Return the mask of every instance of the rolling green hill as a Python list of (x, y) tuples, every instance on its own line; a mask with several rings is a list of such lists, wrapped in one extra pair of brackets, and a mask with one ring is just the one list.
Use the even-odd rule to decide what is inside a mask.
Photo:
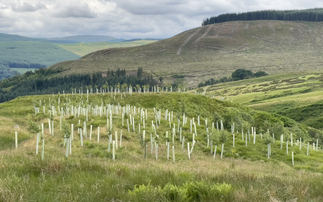
[(41, 39), (29, 38), (16, 35), (0, 34), (0, 66), (5, 69), (0, 74), (0, 80), (14, 76), (16, 68), (21, 72), (21, 68), (25, 68), (27, 70), (25, 71), (37, 69), (41, 67), (45, 68), (56, 63), (68, 60), (72, 60), (80, 58), (79, 56), (58, 46), (54, 44)]
[[(130, 201), (294, 201), (322, 201), (323, 177), (322, 133), (316, 130), (314, 135), (309, 133), (309, 128), (304, 127), (285, 117), (257, 111), (228, 102), (215, 100), (204, 96), (185, 93), (173, 93), (117, 93), (113, 96), (109, 93), (79, 94), (66, 94), (20, 97), (8, 102), (0, 104), (0, 165), (0, 201), (7, 201)], [(219, 125), (223, 119), (224, 130), (217, 131), (216, 121)], [(319, 137), (319, 148), (311, 147)], [(230, 125), (235, 123), (234, 136), (231, 132)], [(254, 125), (257, 130), (256, 134), (250, 134)], [(17, 132), (17, 147), (15, 147), (15, 132)], [(183, 123), (183, 112), (188, 121)], [(191, 131), (190, 122), (195, 123)], [(242, 128), (245, 133), (242, 140)], [(36, 140), (38, 131), (41, 135)], [(123, 109), (126, 113), (122, 117)], [(280, 138), (283, 133), (283, 142)]]
[(285, 74), (270, 76), (254, 79), (247, 79), (245, 80), (218, 84), (210, 86), (204, 87), (204, 89), (207, 95), (221, 99), (226, 99), (230, 101), (248, 106), (254, 109), (280, 114), (291, 118), (299, 122), (318, 129), (323, 129), (322, 121), (323, 111), (323, 77), (322, 73), (291, 73), (289, 74)]
[(41, 41), (41, 39), (31, 38), (17, 35), (9, 34), (0, 33), (0, 41), (2, 42), (17, 41)]
[(67, 51), (60, 47), (54, 44), (48, 42), (42, 41), (12, 41), (8, 42), (0, 42), (0, 63), (11, 68), (38, 68), (42, 67), (44, 68), (56, 63), (62, 61), (70, 60), (79, 58), (79, 56), (71, 52)]
[(67, 70), (63, 74), (76, 73), (89, 73), (95, 71), (99, 71), (103, 72), (111, 69), (124, 68), (128, 70), (134, 70), (140, 67), (152, 73), (156, 78), (163, 77), (166, 83), (172, 83), (176, 80), (171, 76), (176, 75), (182, 75), (184, 78), (183, 84), (189, 86), (195, 87), (202, 81), (212, 78), (220, 78), (224, 76), (229, 76), (235, 70), (241, 68), (252, 70), (253, 72), (264, 71), (270, 74), (277, 74), (290, 72), (319, 71), (322, 69), (323, 60), (322, 56), (323, 46), (323, 38), (321, 34), (323, 30), (323, 22), (311, 22), (269, 21), (263, 20), (261, 21), (246, 21), (228, 22), (209, 25), (189, 30), (179, 34), (174, 37), (143, 46), (127, 48), (115, 48), (103, 50), (91, 53), (78, 60), (68, 62), (55, 64), (50, 68), (56, 68), (61, 67)]
[(91, 35), (73, 36), (61, 38), (49, 39), (44, 39), (30, 38), (16, 35), (4, 34), (0, 33), (0, 65), (3, 71), (0, 71), (0, 80), (3, 79), (12, 77), (18, 73), (16, 72), (23, 73), (32, 70), (32, 71), (41, 67), (44, 68), (48, 67), (59, 62), (65, 61), (74, 60), (91, 52), (112, 47), (127, 47), (143, 45), (154, 42), (154, 40), (146, 40), (128, 41), (122, 42), (117, 38), (106, 36), (97, 36)]

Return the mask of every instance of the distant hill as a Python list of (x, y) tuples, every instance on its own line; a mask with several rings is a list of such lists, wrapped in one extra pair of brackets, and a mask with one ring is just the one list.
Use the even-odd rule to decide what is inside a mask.
[(135, 40), (127, 41), (113, 37), (96, 35), (84, 35), (65, 37), (61, 38), (47, 39), (23, 37), (23, 36), (0, 33), (0, 80), (14, 76), (19, 72), (23, 73), (29, 70), (48, 67), (59, 62), (77, 59), (91, 52), (112, 47), (128, 47), (144, 45), (156, 41), (154, 40)]
[(291, 72), (312, 71), (321, 71), (323, 68), (323, 24), (319, 22), (305, 22), (260, 20), (258, 21), (240, 21), (220, 23), (204, 26), (189, 30), (170, 38), (146, 45), (136, 47), (107, 49), (91, 53), (78, 60), (55, 64), (50, 68), (56, 68), (60, 67), (67, 70), (60, 74), (103, 72), (108, 70), (120, 68), (120, 69), (135, 70), (140, 67), (149, 72), (157, 78), (162, 77), (164, 84), (177, 83), (195, 87), (201, 82), (212, 78), (217, 79), (227, 76), (231, 76), (231, 73), (238, 69), (247, 69), (255, 72), (264, 71), (271, 75), (275, 74)]
[(25, 37), (17, 35), (8, 34), (0, 33), (0, 42), (16, 41), (41, 41), (42, 39), (33, 38)]
[(54, 64), (58, 62), (69, 60), (78, 59), (79, 56), (71, 52), (67, 51), (60, 47), (54, 44), (48, 42), (40, 41), (9, 41), (5, 42), (0, 42), (0, 64), (7, 66), (11, 68), (34, 68), (47, 67)]
[(42, 67), (44, 68), (54, 64), (60, 62), (68, 60), (74, 60), (79, 58), (79, 56), (73, 53), (62, 48), (57, 45), (41, 39), (29, 38), (16, 35), (4, 34), (0, 33), (0, 80), (14, 76), (16, 73), (14, 68), (18, 68), (37, 69)]
[(46, 40), (48, 40), (55, 43), (78, 43), (82, 42), (87, 43), (99, 42), (114, 41), (123, 41), (123, 39), (119, 39), (114, 37), (109, 36), (97, 35), (75, 35), (77, 36), (72, 36), (57, 38), (51, 38)]

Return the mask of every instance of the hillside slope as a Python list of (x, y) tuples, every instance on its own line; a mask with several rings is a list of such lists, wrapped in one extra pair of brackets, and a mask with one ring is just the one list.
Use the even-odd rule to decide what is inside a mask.
[(293, 119), (305, 125), (319, 129), (323, 129), (322, 119), (323, 111), (323, 73), (290, 73), (253, 79), (249, 79), (238, 81), (223, 83), (204, 87), (205, 93), (210, 96), (220, 99), (226, 99), (230, 101), (248, 106), (254, 109), (283, 115)]
[(151, 72), (157, 77), (171, 78), (172, 75), (185, 75), (184, 85), (195, 86), (200, 82), (210, 78), (220, 78), (224, 76), (228, 76), (235, 70), (239, 68), (249, 69), (255, 71), (263, 70), (270, 74), (274, 74), (298, 71), (312, 71), (321, 69), (323, 64), (322, 53), (323, 36), (321, 34), (323, 30), (323, 23), (319, 22), (298, 22), (276, 21), (240, 21), (238, 22), (229, 22), (216, 24), (200, 27), (183, 32), (171, 38), (147, 45), (138, 47), (108, 49), (94, 52), (72, 62), (55, 64), (52, 68), (62, 67), (69, 70), (64, 73), (88, 73), (98, 71), (106, 71), (109, 69), (123, 68), (133, 70), (139, 67)]
[(26, 68), (29, 70), (37, 69), (41, 67), (47, 67), (56, 63), (68, 60), (74, 60), (79, 58), (79, 56), (69, 51), (62, 48), (57, 45), (44, 40), (40, 39), (25, 37), (17, 35), (6, 34), (0, 33), (0, 68), (1, 66), (0, 75), (0, 80), (11, 77), (15, 75), (14, 71), (18, 68)]
[[(138, 201), (297, 201), (322, 201), (323, 159), (321, 135), (320, 131), (319, 147), (312, 147), (312, 143), (316, 144), (318, 139), (314, 136), (309, 137), (299, 124), (284, 117), (256, 111), (234, 104), (187, 93), (118, 93), (113, 96), (109, 93), (79, 94), (63, 94), (20, 97), (14, 100), (0, 104), (0, 155), (0, 201)], [(216, 130), (218, 123), (223, 120), (224, 130)], [(236, 133), (232, 134), (230, 129), (233, 121)], [(15, 131), (18, 138), (15, 145)], [(250, 128), (256, 126), (257, 131)], [(37, 135), (40, 130), (42, 135)]]

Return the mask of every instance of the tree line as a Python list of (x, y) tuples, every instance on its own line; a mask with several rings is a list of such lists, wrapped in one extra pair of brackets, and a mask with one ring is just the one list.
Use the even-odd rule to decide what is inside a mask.
[(46, 69), (41, 68), (33, 72), (29, 71), (24, 74), (7, 79), (0, 82), (0, 102), (4, 102), (15, 98), (19, 96), (49, 94), (61, 92), (70, 93), (77, 88), (77, 92), (81, 91), (86, 93), (86, 89), (93, 89), (93, 92), (96, 92), (96, 88), (101, 89), (101, 88), (108, 89), (124, 86), (122, 87), (131, 86), (136, 87), (140, 86), (141, 87), (145, 85), (153, 86), (158, 83), (149, 75), (143, 75), (143, 69), (139, 68), (136, 75), (127, 75), (125, 69), (119, 69), (115, 71), (109, 70), (106, 72), (101, 72), (90, 74), (74, 74), (63, 76), (52, 76), (62, 71), (63, 70), (50, 68)]
[(232, 13), (222, 14), (218, 16), (212, 17), (206, 19), (202, 22), (202, 26), (212, 24), (225, 22), (232, 21), (239, 21), (262, 20), (272, 20), (295, 21), (311, 21), (316, 22), (323, 21), (323, 9), (315, 8), (317, 9), (299, 10), (287, 10), (283, 11), (271, 10), (259, 11), (239, 13)]
[(237, 69), (232, 73), (231, 77), (223, 77), (217, 80), (216, 80), (213, 78), (210, 79), (204, 82), (199, 83), (198, 87), (201, 87), (214, 84), (227, 82), (240, 80), (265, 76), (269, 75), (267, 73), (263, 71), (259, 71), (255, 73), (254, 74), (251, 70), (241, 69)]

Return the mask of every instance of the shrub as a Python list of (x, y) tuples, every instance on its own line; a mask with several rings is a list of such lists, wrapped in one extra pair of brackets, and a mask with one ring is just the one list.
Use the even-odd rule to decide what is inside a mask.
[(132, 190), (133, 191), (129, 190), (129, 195), (132, 201), (139, 201), (137, 202), (146, 201), (161, 201), (163, 197), (162, 198), (162, 193), (160, 187), (157, 188), (152, 186), (153, 185), (148, 184), (147, 186), (143, 185), (135, 186), (136, 187)]
[(187, 196), (190, 200), (195, 201), (203, 201), (208, 198), (209, 193), (210, 189), (209, 185), (208, 187), (204, 182), (189, 182), (184, 184), (184, 187), (187, 191)]
[(233, 196), (234, 189), (233, 188), (231, 184), (228, 184), (224, 182), (225, 183), (219, 184), (220, 183), (214, 184), (211, 188), (212, 198), (217, 199), (225, 200), (226, 201), (230, 201)]
[(177, 185), (173, 185), (169, 183), (167, 184), (166, 184), (162, 191), (167, 201), (177, 201), (179, 202), (184, 201), (188, 201), (188, 198), (186, 192), (187, 190), (185, 188), (176, 186)]

